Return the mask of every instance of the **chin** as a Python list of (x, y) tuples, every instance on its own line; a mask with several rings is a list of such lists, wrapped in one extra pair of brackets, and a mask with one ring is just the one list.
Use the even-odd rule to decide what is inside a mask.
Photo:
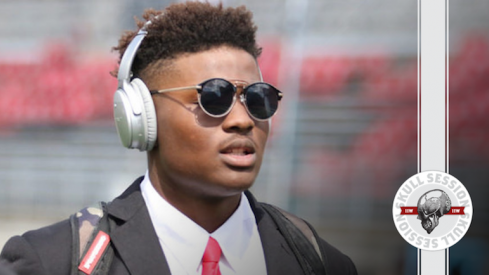
[(214, 191), (213, 193), (217, 195), (215, 196), (222, 197), (228, 197), (238, 195), (252, 187), (254, 181), (243, 181), (243, 179), (239, 179), (239, 181), (232, 181), (232, 180), (220, 183), (220, 184), (215, 185)]
[(256, 174), (255, 171), (251, 171), (247, 170), (249, 171), (242, 171), (235, 173), (233, 173), (229, 176), (225, 178), (227, 178), (224, 182), (223, 180), (223, 185), (226, 185), (232, 188), (240, 189), (244, 191), (245, 190), (249, 189), (253, 184), (257, 176), (257, 172)]
[(222, 188), (224, 192), (229, 194), (230, 195), (238, 194), (247, 190), (253, 185), (253, 182), (250, 183), (246, 182), (248, 183), (243, 183), (227, 184)]

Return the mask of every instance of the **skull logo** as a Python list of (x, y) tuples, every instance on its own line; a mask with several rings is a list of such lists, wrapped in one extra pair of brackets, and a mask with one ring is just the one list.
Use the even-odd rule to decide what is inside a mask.
[(421, 220), (421, 226), (425, 229), (429, 235), (439, 223), (439, 218), (450, 211), (451, 207), (451, 201), (447, 194), (444, 191), (437, 189), (426, 192), (419, 198), (417, 206), (418, 210), (418, 216), (417, 218)]

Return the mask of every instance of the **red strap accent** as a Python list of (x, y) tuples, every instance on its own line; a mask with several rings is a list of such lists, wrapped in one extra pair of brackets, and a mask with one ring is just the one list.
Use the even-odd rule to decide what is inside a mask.
[(105, 250), (110, 243), (110, 239), (109, 235), (102, 231), (99, 231), (97, 235), (79, 266), (78, 269), (88, 275), (90, 275), (93, 270), (99, 261)]

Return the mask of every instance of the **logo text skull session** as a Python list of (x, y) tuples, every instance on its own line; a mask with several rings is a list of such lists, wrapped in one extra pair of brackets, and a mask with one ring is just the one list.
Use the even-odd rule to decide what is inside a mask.
[(427, 250), (439, 250), (447, 248), (453, 245), (463, 237), (469, 228), (472, 217), (472, 203), (468, 192), (460, 181), (448, 174), (436, 171), (426, 171), (413, 176), (403, 183), (396, 195), (393, 206), (393, 217), (396, 227), (403, 238), (412, 245), (420, 249)]

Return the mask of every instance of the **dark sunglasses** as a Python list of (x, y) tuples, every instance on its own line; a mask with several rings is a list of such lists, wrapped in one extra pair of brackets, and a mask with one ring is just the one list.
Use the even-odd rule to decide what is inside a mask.
[(239, 94), (240, 101), (244, 104), (248, 113), (256, 120), (269, 120), (277, 111), (279, 102), (282, 97), (282, 92), (271, 85), (263, 82), (259, 82), (248, 85), (241, 81), (237, 81), (238, 85), (236, 85), (224, 79), (218, 78), (212, 78), (201, 83), (195, 86), (179, 87), (149, 92), (153, 95), (161, 93), (193, 89), (198, 90), (198, 102), (203, 111), (211, 117), (222, 117), (228, 114), (233, 107), (236, 101), (237, 90), (238, 86), (242, 88), (242, 93)]

